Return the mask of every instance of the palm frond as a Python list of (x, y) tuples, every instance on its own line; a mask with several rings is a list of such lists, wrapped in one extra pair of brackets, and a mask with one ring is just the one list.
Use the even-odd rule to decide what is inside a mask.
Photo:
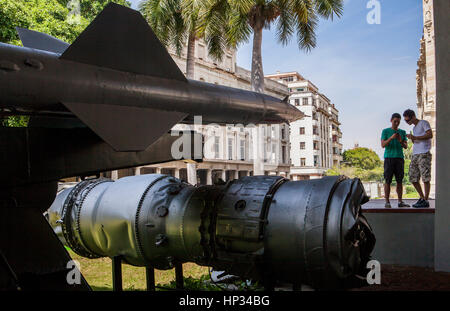
[(228, 0), (201, 0), (197, 29), (199, 36), (204, 38), (208, 48), (209, 55), (216, 60), (221, 60), (226, 49), (233, 47), (231, 43), (227, 39), (227, 34), (229, 30), (229, 14), (231, 11), (230, 5)]
[(234, 9), (229, 16), (228, 23), (227, 40), (231, 45), (235, 47), (239, 45), (240, 43), (244, 42), (248, 42), (249, 39), (252, 32), (252, 29), (249, 24), (248, 15)]
[(308, 22), (309, 16), (310, 14), (314, 14), (315, 10), (315, 1), (317, 0), (291, 0), (291, 5), (293, 12), (298, 20), (297, 23), (301, 22), (306, 24)]
[(333, 19), (333, 16), (336, 15), (337, 17), (341, 17), (343, 13), (343, 6), (344, 8), (343, 0), (315, 0), (315, 5), (317, 13), (323, 17), (327, 19), (329, 18)]
[(173, 47), (178, 55), (180, 55), (187, 39), (188, 29), (181, 12), (181, 0), (147, 0), (140, 4), (139, 9), (163, 45)]
[(248, 14), (248, 13), (255, 4), (256, 1), (254, 0), (228, 0), (229, 4), (232, 9), (232, 10), (236, 11), (241, 14), (244, 15)]
[(317, 15), (313, 11), (308, 13), (307, 22), (304, 21), (298, 17), (296, 17), (297, 44), (300, 50), (304, 50), (308, 52), (312, 50), (311, 49), (316, 47), (316, 34), (315, 32), (317, 27), (318, 21)]
[(278, 6), (279, 16), (276, 23), (276, 31), (278, 42), (282, 43), (283, 45), (287, 45), (294, 32), (295, 26), (295, 17), (291, 6), (291, 2), (288, 0), (277, 0)]

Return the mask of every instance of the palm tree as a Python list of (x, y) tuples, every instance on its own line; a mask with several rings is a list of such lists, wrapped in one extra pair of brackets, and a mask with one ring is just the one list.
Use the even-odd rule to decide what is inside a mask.
[(167, 47), (174, 47), (179, 57), (187, 39), (187, 51), (186, 74), (187, 78), (194, 79), (195, 51), (195, 43), (197, 39), (203, 38), (207, 44), (209, 55), (218, 60), (222, 58), (225, 48), (229, 47), (225, 36), (227, 24), (225, 23), (206, 29), (205, 24), (201, 18), (204, 14), (204, 5), (203, 0), (147, 0), (140, 4), (139, 9), (162, 43)]
[(228, 24), (227, 39), (230, 44), (235, 47), (243, 41), (247, 41), (253, 32), (253, 44), (251, 74), (252, 91), (264, 92), (264, 78), (261, 49), (263, 29), (268, 29), (274, 23), (276, 24), (277, 36), (279, 42), (286, 45), (295, 34), (299, 49), (309, 51), (316, 46), (316, 30), (319, 18), (333, 19), (334, 15), (341, 17), (343, 10), (343, 0), (203, 0), (206, 8), (205, 23), (205, 28), (212, 33), (216, 30), (212, 28), (214, 21)]

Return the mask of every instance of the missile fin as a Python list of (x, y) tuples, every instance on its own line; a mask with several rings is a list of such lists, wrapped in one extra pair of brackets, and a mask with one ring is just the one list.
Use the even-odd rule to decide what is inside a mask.
[(109, 3), (90, 25), (85, 29), (75, 41), (64, 53), (60, 58), (65, 60), (69, 60), (133, 73), (183, 81), (187, 82), (185, 77), (162, 44), (156, 36), (147, 22), (139, 12), (114, 3)]
[(21, 40), (24, 47), (32, 48), (51, 52), (61, 54), (69, 47), (69, 44), (65, 42), (51, 36), (47, 34), (27, 29), (18, 27), (15, 28)]
[(69, 103), (63, 103), (70, 110), (84, 123), (90, 128), (107, 143), (117, 151), (142, 151), (158, 140), (159, 138), (188, 115), (185, 113), (159, 110), (155, 109), (124, 106), (101, 104)]

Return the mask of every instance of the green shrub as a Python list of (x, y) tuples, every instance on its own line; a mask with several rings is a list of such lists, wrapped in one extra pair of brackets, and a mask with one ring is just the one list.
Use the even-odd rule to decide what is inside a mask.
[(410, 194), (416, 192), (415, 188), (413, 187), (415, 186), (407, 185), (405, 189), (406, 193), (406, 194)]

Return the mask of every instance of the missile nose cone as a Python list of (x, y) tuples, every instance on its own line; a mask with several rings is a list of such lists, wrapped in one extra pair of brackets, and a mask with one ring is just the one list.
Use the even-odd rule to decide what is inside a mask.
[(289, 104), (287, 104), (288, 108), (287, 118), (289, 123), (299, 120), (303, 118), (304, 118), (304, 113), (295, 107)]
[(285, 101), (283, 101), (281, 109), (278, 109), (278, 117), (283, 120), (283, 122), (291, 123), (301, 119), (304, 117), (304, 113), (292, 105), (288, 103)]
[(276, 103), (276, 108), (266, 114), (264, 121), (271, 123), (290, 123), (298, 120), (303, 118), (304, 116), (303, 112), (288, 103), (284, 101)]

